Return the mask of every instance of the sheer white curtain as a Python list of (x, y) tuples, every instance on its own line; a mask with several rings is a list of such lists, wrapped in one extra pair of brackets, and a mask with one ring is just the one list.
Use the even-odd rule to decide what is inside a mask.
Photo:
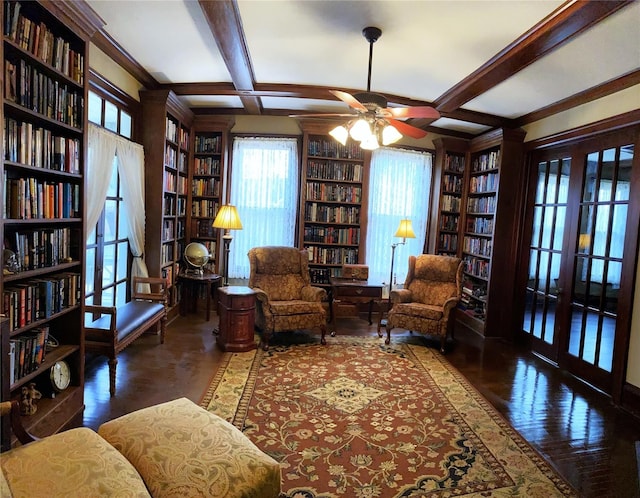
[(85, 239), (95, 226), (104, 207), (110, 178), (112, 174), (113, 160), (117, 156), (118, 171), (120, 175), (123, 200), (127, 214), (126, 218), (129, 224), (129, 244), (134, 258), (131, 272), (131, 276), (148, 276), (147, 268), (142, 256), (144, 248), (145, 234), (144, 171), (144, 154), (142, 146), (121, 137), (90, 122), (89, 124), (88, 160), (86, 172), (87, 178), (87, 233)]
[(249, 277), (249, 264), (247, 253), (252, 247), (270, 245), (295, 246), (296, 216), (298, 201), (298, 163), (297, 138), (268, 138), (234, 137), (230, 186), (230, 203), (236, 206), (244, 228), (238, 231), (232, 231), (233, 239), (230, 248), (228, 278), (243, 279)]
[(133, 261), (131, 269), (131, 277), (138, 276), (147, 277), (148, 271), (143, 256), (145, 240), (145, 206), (144, 183), (144, 148), (139, 144), (122, 139), (117, 142), (118, 171), (120, 175), (123, 203), (127, 213), (126, 219), (129, 225), (128, 236), (130, 250), (133, 256)]
[(391, 245), (402, 240), (394, 237), (402, 219), (410, 219), (416, 235), (416, 239), (407, 239), (406, 244), (397, 246), (395, 253), (394, 272), (398, 284), (404, 283), (408, 268), (408, 256), (423, 253), (429, 208), (429, 199), (432, 171), (432, 157), (431, 153), (390, 148), (381, 148), (374, 151), (372, 155), (369, 185), (368, 214), (365, 261), (369, 268), (369, 278), (373, 281), (388, 283), (390, 275), (391, 255)]

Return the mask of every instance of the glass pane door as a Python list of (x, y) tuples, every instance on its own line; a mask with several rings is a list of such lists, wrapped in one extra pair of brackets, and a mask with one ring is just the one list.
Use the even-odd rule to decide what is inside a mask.
[(559, 301), (560, 285), (560, 272), (568, 201), (571, 158), (540, 161), (537, 166), (537, 182), (533, 213), (533, 226), (529, 257), (529, 269), (523, 325), (523, 331), (530, 335), (533, 348), (554, 361), (557, 357), (556, 314)]
[(601, 387), (598, 379), (604, 380), (612, 370), (618, 305), (618, 296), (620, 289), (625, 231), (630, 194), (630, 178), (634, 147), (627, 145), (589, 153), (587, 157), (579, 210), (579, 231), (575, 253), (571, 307), (571, 321), (568, 333), (568, 354), (573, 361), (577, 360), (596, 377), (590, 381)]

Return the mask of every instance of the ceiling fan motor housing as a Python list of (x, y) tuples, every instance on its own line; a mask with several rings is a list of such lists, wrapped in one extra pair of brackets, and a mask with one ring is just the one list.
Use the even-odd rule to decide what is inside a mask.
[(369, 110), (374, 111), (388, 107), (387, 106), (387, 99), (382, 95), (377, 93), (369, 92), (363, 92), (352, 95)]

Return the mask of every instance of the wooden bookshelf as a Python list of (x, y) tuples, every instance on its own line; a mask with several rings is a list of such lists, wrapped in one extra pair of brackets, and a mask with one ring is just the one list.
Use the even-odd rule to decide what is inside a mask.
[[(22, 416), (24, 427), (40, 437), (82, 424), (84, 404), (84, 348), (83, 321), (85, 270), (84, 252), (85, 212), (86, 105), (88, 92), (88, 48), (90, 36), (102, 26), (102, 21), (85, 5), (61, 5), (54, 2), (4, 2), (2, 11), (4, 78), (2, 108), (5, 144), (2, 166), (3, 215), (0, 226), (3, 248), (15, 254), (16, 264), (3, 267), (0, 283), (2, 313), (7, 317), (2, 326), (2, 369), (1, 400), (20, 399), (22, 390), (32, 383), (42, 394), (34, 414)], [(67, 361), (71, 370), (71, 386), (54, 396), (49, 376), (50, 368), (58, 361)], [(7, 429), (2, 427), (2, 448), (6, 449), (12, 444)], [(46, 338), (58, 347), (47, 347)]]
[(464, 261), (463, 296), (456, 315), (459, 322), (484, 336), (493, 337), (510, 335), (509, 325), (514, 296), (515, 272), (505, 274), (504, 268), (516, 268), (516, 255), (514, 249), (517, 243), (514, 238), (519, 232), (516, 201), (523, 186), (519, 166), (522, 162), (524, 131), (499, 129), (470, 140), (462, 202), (461, 230), (463, 239), (459, 242), (458, 253)]
[(304, 125), (302, 170), (301, 174), (300, 237), (300, 247), (308, 250), (311, 281), (315, 285), (329, 287), (329, 278), (341, 276), (340, 270), (343, 264), (357, 264), (363, 262), (364, 254), (362, 247), (365, 239), (366, 199), (366, 186), (368, 182), (368, 157), (356, 142), (349, 141), (344, 147), (328, 135), (326, 125)]
[(436, 161), (433, 178), (434, 184), (439, 187), (439, 195), (435, 195), (432, 207), (430, 224), (435, 227), (435, 236), (430, 240), (429, 253), (453, 256), (459, 256), (459, 243), (462, 239), (462, 229), (461, 216), (463, 200), (465, 196), (464, 188), (466, 183), (468, 141), (439, 137), (434, 142), (436, 149)]
[(182, 104), (174, 93), (168, 90), (149, 90), (140, 92), (142, 108), (142, 139), (145, 152), (145, 172), (146, 226), (145, 258), (150, 276), (167, 278), (168, 284), (170, 315), (177, 311), (180, 295), (177, 277), (187, 239), (189, 180), (188, 163), (189, 165), (193, 116), (192, 112)]
[(224, 188), (227, 184), (225, 176), (228, 171), (227, 163), (228, 157), (228, 134), (234, 123), (233, 118), (226, 118), (207, 116), (196, 116), (193, 125), (194, 140), (192, 148), (193, 152), (189, 170), (190, 193), (188, 203), (189, 207), (188, 220), (188, 233), (187, 237), (189, 242), (199, 242), (205, 245), (209, 250), (211, 258), (207, 266), (208, 270), (214, 273), (218, 271), (219, 253), (221, 249), (218, 239), (219, 230), (214, 229), (212, 225), (219, 208), (224, 202)]

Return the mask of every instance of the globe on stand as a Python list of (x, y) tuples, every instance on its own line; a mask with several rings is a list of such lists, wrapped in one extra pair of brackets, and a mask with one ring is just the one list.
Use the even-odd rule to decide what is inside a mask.
[(187, 245), (183, 255), (184, 259), (187, 264), (186, 274), (204, 275), (203, 267), (207, 264), (211, 256), (206, 246), (202, 243), (192, 242)]

